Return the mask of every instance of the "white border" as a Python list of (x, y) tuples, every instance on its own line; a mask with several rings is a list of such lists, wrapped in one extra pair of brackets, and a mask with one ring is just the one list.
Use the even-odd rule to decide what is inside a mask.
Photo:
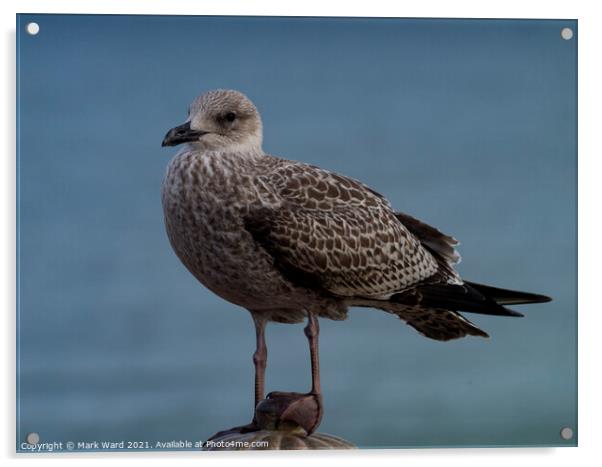
[[(602, 394), (600, 383), (600, 337), (602, 310), (598, 309), (596, 283), (600, 278), (600, 210), (595, 199), (602, 199), (599, 180), (602, 151), (600, 140), (600, 111), (602, 104), (599, 86), (602, 81), (600, 60), (596, 55), (602, 42), (602, 25), (595, 1), (543, 1), (509, 0), (494, 2), (461, 0), (445, 1), (388, 2), (383, 0), (345, 1), (308, 0), (291, 4), (280, 1), (216, 1), (156, 0), (20, 1), (4, 0), (0, 1), (3, 45), (2, 102), (6, 105), (0, 116), (2, 133), (5, 149), (0, 172), (3, 177), (0, 216), (5, 225), (1, 231), (1, 296), (5, 298), (3, 310), (2, 361), (5, 365), (4, 384), (0, 384), (2, 396), (4, 420), (0, 427), (1, 453), (9, 463), (18, 462), (26, 465), (40, 460), (52, 464), (61, 464), (68, 458), (94, 463), (109, 461), (116, 464), (163, 463), (167, 461), (193, 463), (211, 463), (218, 459), (220, 463), (232, 464), (241, 462), (264, 465), (284, 462), (294, 465), (341, 461), (355, 465), (376, 461), (385, 464), (468, 466), (523, 464), (553, 466), (592, 465), (601, 458), (597, 448), (600, 431), (600, 398)], [(352, 453), (317, 452), (299, 453), (138, 453), (43, 455), (32, 456), (14, 454), (15, 438), (14, 404), (15, 390), (15, 179), (15, 16), (16, 12), (75, 13), (193, 14), (312, 16), (332, 16), (526, 18), (577, 18), (579, 22), (579, 309), (579, 448), (462, 449), (410, 450), (364, 450)]]

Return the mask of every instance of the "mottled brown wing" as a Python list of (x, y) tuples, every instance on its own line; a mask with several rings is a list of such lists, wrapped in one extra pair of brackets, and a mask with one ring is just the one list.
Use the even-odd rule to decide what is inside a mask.
[(361, 183), (312, 166), (300, 164), (286, 164), (260, 177), (258, 184), (259, 190), (270, 190), (268, 198), (280, 198), (279, 205), (265, 206), (249, 213), (245, 224), (256, 240), (270, 252), (281, 269), (296, 280), (323, 288), (339, 296), (356, 297), (387, 298), (439, 274), (439, 266), (435, 258), (399, 220), (385, 199)]

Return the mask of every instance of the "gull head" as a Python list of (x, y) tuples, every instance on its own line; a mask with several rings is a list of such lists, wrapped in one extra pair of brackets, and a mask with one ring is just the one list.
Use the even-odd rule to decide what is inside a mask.
[(175, 146), (183, 143), (187, 143), (200, 150), (217, 151), (239, 151), (260, 150), (262, 142), (262, 123), (259, 113), (253, 103), (243, 94), (234, 90), (224, 90), (220, 89), (207, 92), (196, 98), (190, 106), (187, 119), (184, 123), (169, 130), (162, 142), (162, 146)]

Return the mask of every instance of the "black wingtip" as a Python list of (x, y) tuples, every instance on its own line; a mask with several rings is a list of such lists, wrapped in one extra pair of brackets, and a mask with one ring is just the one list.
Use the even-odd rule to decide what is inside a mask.
[(441, 284), (420, 286), (416, 290), (416, 295), (420, 298), (417, 303), (415, 296), (408, 296), (404, 294), (395, 294), (389, 300), (393, 302), (404, 303), (411, 305), (419, 305), (424, 307), (489, 315), (520, 317), (524, 315), (513, 310), (507, 308), (493, 299), (487, 294), (482, 292), (477, 288), (466, 283), (462, 285), (454, 284)]
[(533, 294), (536, 298), (537, 296), (537, 301), (531, 302), (534, 303), (545, 303), (550, 302), (554, 299), (553, 298), (545, 295), (541, 295)]
[(545, 295), (527, 292), (499, 288), (477, 283), (465, 281), (465, 284), (475, 289), (480, 293), (495, 301), (497, 303), (501, 305), (514, 305), (523, 304), (544, 303), (552, 301), (551, 297)]
[(524, 314), (508, 308), (504, 307), (505, 311), (507, 312), (506, 316), (518, 317), (522, 317), (526, 316)]

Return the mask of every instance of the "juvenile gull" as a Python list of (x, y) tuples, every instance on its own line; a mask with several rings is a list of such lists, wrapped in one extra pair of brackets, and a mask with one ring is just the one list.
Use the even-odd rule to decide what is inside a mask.
[[(551, 300), (545, 296), (496, 288), (464, 281), (453, 268), (460, 258), (455, 249), (455, 239), (408, 215), (395, 211), (384, 197), (358, 181), (314, 166), (265, 154), (262, 149), (262, 122), (256, 107), (246, 96), (234, 90), (216, 90), (205, 93), (193, 101), (185, 123), (170, 130), (163, 140), (162, 146), (184, 145), (169, 164), (162, 188), (162, 200), (167, 233), (173, 249), (186, 267), (202, 284), (221, 297), (250, 311), (256, 328), (255, 375), (255, 406), (264, 398), (264, 379), (267, 357), (264, 330), (267, 322), (296, 323), (308, 320), (305, 331), (310, 347), (312, 386), (308, 394), (277, 393), (298, 402), (313, 403), (315, 409), (304, 427), (312, 433), (323, 415), (318, 362), (318, 317), (340, 320), (345, 319), (349, 306), (370, 307), (393, 313), (426, 337), (444, 341), (469, 335), (487, 337), (486, 333), (461, 315), (459, 311), (505, 316), (523, 316), (503, 305), (545, 302)], [(255, 420), (238, 431), (253, 430), (257, 425)]]

